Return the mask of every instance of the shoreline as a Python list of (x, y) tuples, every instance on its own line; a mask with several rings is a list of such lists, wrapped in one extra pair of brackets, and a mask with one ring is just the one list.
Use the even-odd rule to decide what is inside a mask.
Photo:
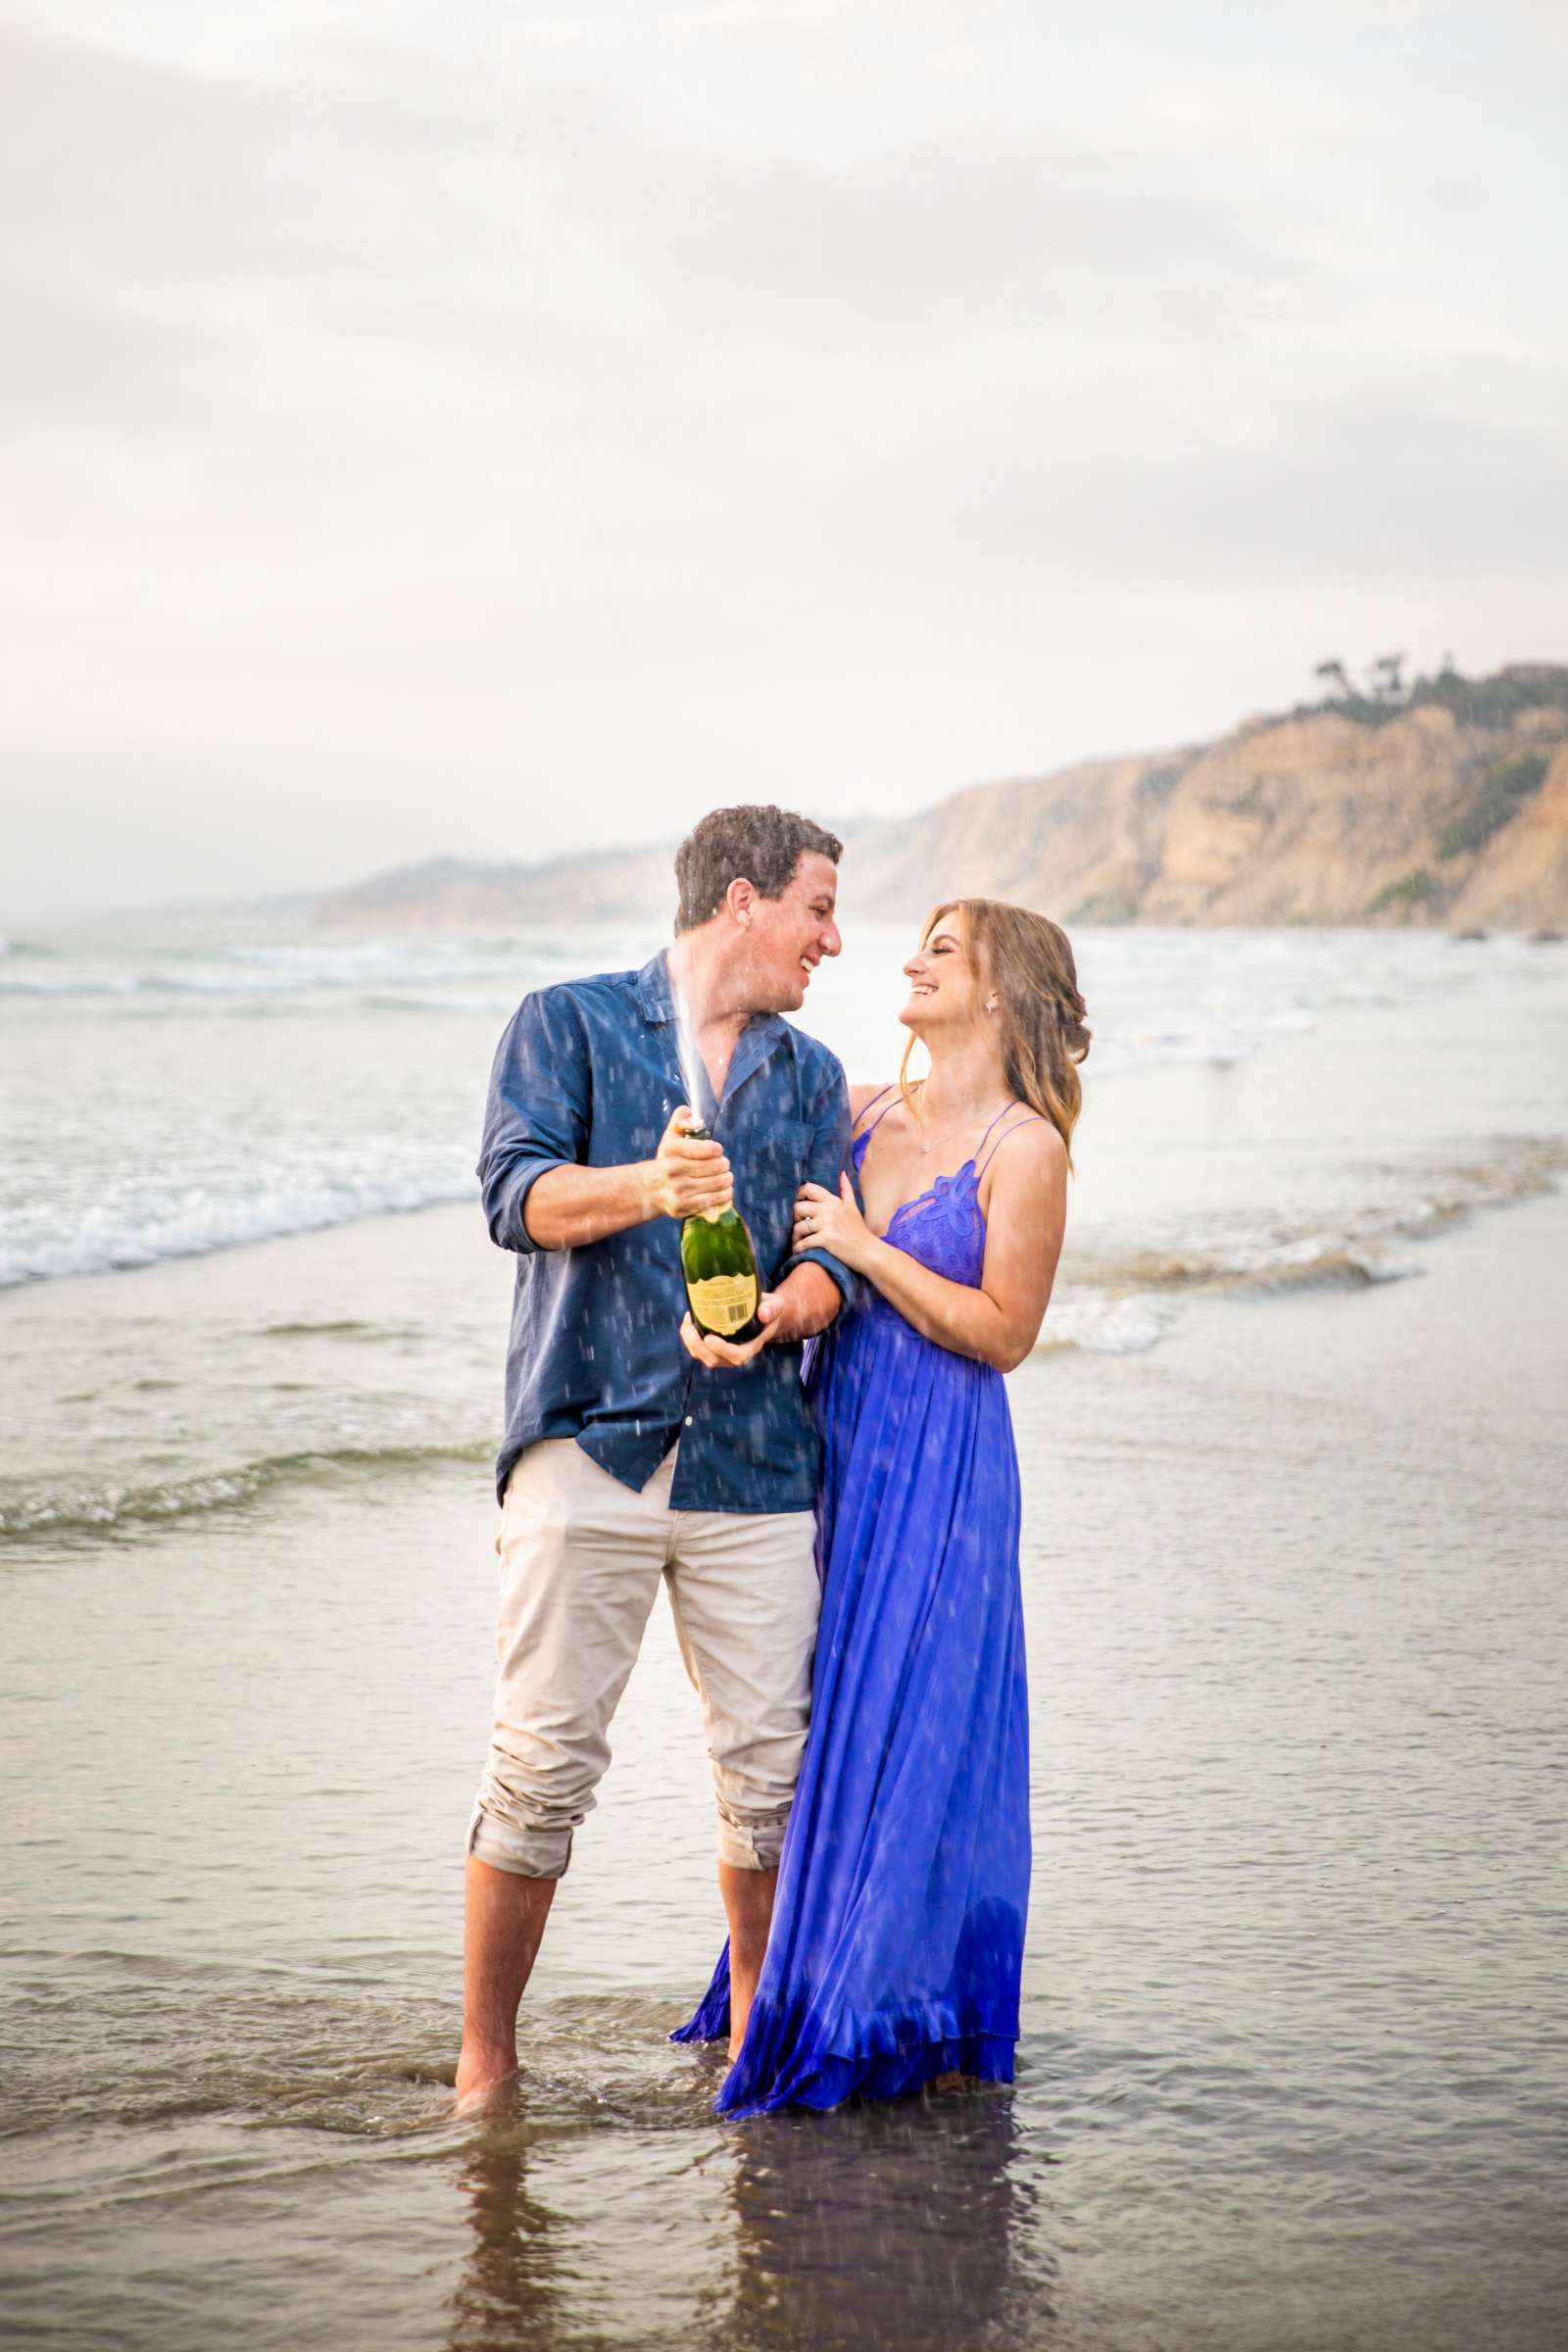
[[(389, 1443), (302, 1439), (224, 1458), (180, 1478), (150, 1474), (142, 1485), (85, 1481), (74, 1503), (24, 1518), (0, 1500), (0, 1560), (121, 1542), (156, 1542), (160, 1529), (289, 1509), (291, 1495), (361, 1488), (367, 1479), (419, 1481), (452, 1469), (486, 1493), (499, 1431), (499, 1392), (511, 1299), (512, 1260), (491, 1246), (476, 1215), (462, 1204), (441, 1204), (326, 1233), (283, 1237), (237, 1253), (217, 1287), (201, 1275), (208, 1261), (178, 1261), (140, 1270), (158, 1297), (149, 1314), (146, 1288), (134, 1285), (119, 1295), (116, 1314), (99, 1318), (100, 1277), (81, 1277), (40, 1288), (37, 1333), (49, 1328), (70, 1353), (92, 1343), (114, 1354), (110, 1334), (140, 1360), (158, 1329), (188, 1336), (192, 1303), (221, 1332), (258, 1309), (250, 1259), (270, 1256), (286, 1270), (286, 1280), (269, 1282), (261, 1331), (322, 1361), (325, 1380), (386, 1353), (413, 1374), (416, 1396), (431, 1359), (417, 1327), (444, 1299), (468, 1364), (492, 1372), (494, 1427), (475, 1428), (471, 1383), (443, 1431), (433, 1401), (431, 1425)], [(1500, 1271), (1529, 1241), (1536, 1213), (1568, 1212), (1568, 1183), (1554, 1173), (1521, 1191), (1447, 1212), (1406, 1243), (1399, 1263), (1379, 1272), (1340, 1253), (1251, 1275), (1195, 1276), (1179, 1271), (1162, 1287), (1136, 1287), (1088, 1300), (1070, 1279), (1061, 1283), (1032, 1354), (1009, 1379), (1016, 1384), (1046, 1366), (1089, 1382), (1092, 1362), (1115, 1368), (1155, 1353), (1174, 1370), (1244, 1346), (1236, 1310), (1293, 1309), (1358, 1299), (1411, 1287), (1465, 1287), (1466, 1244), (1495, 1250)], [(427, 1225), (428, 1247), (420, 1253), (419, 1317), (382, 1327), (352, 1309), (384, 1289), (393, 1262), (408, 1276), (407, 1252), (395, 1247), (398, 1228), (416, 1219)]]
[[(1417, 992), (1342, 1004), (1236, 1058), (1152, 1060), (1090, 1084), (1057, 1290), (1031, 1361), (1073, 1367), (1089, 1396), (1094, 1363), (1166, 1356), (1190, 1325), (1228, 1327), (1236, 1306), (1394, 1287), (1417, 1267), (1442, 1280), (1438, 1241), (1559, 1185), (1568, 1157), (1568, 1097), (1560, 1050), (1564, 990), (1522, 989), (1501, 1026), (1495, 974), (1436, 1003)], [(475, 1200), (371, 1216), (104, 1275), (74, 1275), (17, 1288), (0, 1306), (12, 1350), (29, 1369), (14, 1411), (0, 1499), (0, 1544), (7, 1557), (94, 1544), (188, 1517), (213, 1527), (231, 1509), (253, 1512), (309, 1484), (380, 1484), (447, 1460), (479, 1465), (497, 1444), (514, 1262), (491, 1246)], [(1229, 1035), (1230, 1005), (1213, 974), (1184, 1009), (1191, 1034)], [(1380, 989), (1388, 972), (1339, 966), (1340, 985)], [(1288, 992), (1275, 986), (1269, 1018), (1289, 1019)]]

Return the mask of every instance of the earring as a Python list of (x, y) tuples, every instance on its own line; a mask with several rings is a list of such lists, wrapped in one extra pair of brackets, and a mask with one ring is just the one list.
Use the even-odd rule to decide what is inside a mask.
[(994, 995), (987, 1003), (985, 1008), (988, 1014), (994, 1013), (997, 1009), (998, 1005), (998, 1000)]

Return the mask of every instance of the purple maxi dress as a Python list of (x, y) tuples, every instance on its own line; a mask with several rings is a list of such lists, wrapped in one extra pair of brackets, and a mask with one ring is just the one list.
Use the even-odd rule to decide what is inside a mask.
[[(1019, 1572), (1019, 1478), (1003, 1375), (925, 1338), (867, 1284), (858, 1304), (824, 1336), (807, 1372), (823, 1443), (817, 1557), (824, 1584), (809, 1735), (785, 1838), (771, 1934), (743, 2048), (714, 2104), (731, 2117), (913, 2090), (946, 2071), (1011, 2081), (1030, 1868), (1027, 1702)], [(987, 1236), (977, 1195), (1000, 1120), (965, 1166), (898, 1208), (884, 1238), (946, 1279), (978, 1287)], [(728, 1945), (701, 2006), (673, 2040), (714, 2039), (728, 2033)], [(854, 1146), (857, 1171), (888, 1102)]]

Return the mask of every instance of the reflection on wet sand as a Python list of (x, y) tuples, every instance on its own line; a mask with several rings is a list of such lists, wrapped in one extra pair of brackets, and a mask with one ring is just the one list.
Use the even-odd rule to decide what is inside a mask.
[(528, 2192), (527, 2170), (538, 2132), (515, 2111), (499, 2113), (483, 2125), (466, 2154), (458, 2180), (466, 2196), (471, 2241), (464, 2274), (453, 2299), (450, 2352), (540, 2352), (569, 2345), (589, 2352), (606, 2339), (583, 2329), (570, 2313), (563, 2258), (565, 2220)]
[(742, 2125), (732, 2132), (730, 2199), (735, 2227), (733, 2280), (725, 2302), (699, 2315), (699, 2340), (720, 2352), (777, 2352), (780, 2346), (919, 2348), (1048, 2339), (1053, 2317), (1054, 2260), (1042, 2253), (1037, 2197), (1018, 2164), (1022, 2141), (1009, 2092), (976, 2088), (852, 2107), (826, 2115), (790, 2112)]
[[(658, 2258), (628, 2278), (616, 2230), (543, 2202), (536, 2181), (565, 2155), (559, 2113), (543, 2128), (514, 2102), (480, 2127), (459, 2170), (471, 2233), (467, 2261), (451, 2304), (450, 2352), (585, 2352), (610, 2343), (699, 2345), (706, 2352), (848, 2352), (857, 2347), (1048, 2346), (1054, 2338), (1055, 2268), (1035, 2183), (1044, 2152), (1024, 2142), (1010, 2091), (981, 2087), (858, 2106), (824, 2115), (796, 2111), (725, 2128), (708, 2114), (706, 2085), (700, 2112), (664, 2133), (656, 2171), (665, 2231), (686, 2242), (688, 2261), (657, 2278)], [(627, 2228), (634, 2232), (645, 2178), (635, 2124), (604, 2170)], [(607, 2309), (617, 2315), (612, 2337), (603, 2332)]]

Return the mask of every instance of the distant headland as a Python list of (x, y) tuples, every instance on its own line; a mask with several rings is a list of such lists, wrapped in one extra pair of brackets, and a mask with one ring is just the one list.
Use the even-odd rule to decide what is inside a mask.
[[(1531, 930), (1568, 927), (1568, 663), (1514, 662), (1486, 677), (1467, 678), (1450, 663), (1406, 682), (1402, 656), (1382, 657), (1358, 686), (1336, 659), (1316, 665), (1320, 696), (1286, 713), (1251, 717), (1216, 742), (1082, 762), (1042, 777), (972, 786), (904, 819), (847, 823), (842, 903), (864, 919), (907, 920), (910, 908), (956, 893), (1010, 898), (1075, 922), (1234, 926), (1413, 924)], [(501, 928), (519, 923), (639, 920), (667, 910), (672, 895), (669, 842), (649, 847), (594, 852), (526, 866), (435, 858), (326, 896), (316, 908), (319, 922), (353, 927)], [(835, 821), (817, 794), (810, 812)]]

